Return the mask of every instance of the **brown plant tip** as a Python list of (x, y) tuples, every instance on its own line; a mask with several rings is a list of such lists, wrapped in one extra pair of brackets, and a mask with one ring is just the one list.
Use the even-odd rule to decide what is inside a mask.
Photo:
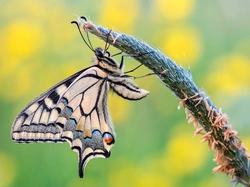
[(226, 164), (228, 165), (224, 164), (226, 165), (220, 165), (216, 167), (213, 169), (213, 173), (217, 173), (220, 172), (224, 173), (228, 175), (230, 174), (232, 179), (233, 177), (234, 179), (235, 169), (236, 168), (231, 168), (230, 165)]
[(199, 128), (198, 127), (194, 133), (194, 137), (198, 135), (199, 134), (205, 134), (201, 132), (205, 129), (202, 127)]
[(199, 123), (197, 119), (191, 114), (187, 108), (185, 108), (186, 118), (187, 119), (189, 124), (192, 123), (193, 123), (193, 125), (196, 130), (194, 134), (194, 137), (198, 135), (199, 134), (203, 134), (202, 131), (204, 128), (202, 127), (199, 128)]
[(191, 115), (190, 111), (186, 108), (185, 107), (186, 120), (188, 120)]
[(215, 157), (214, 161), (218, 164), (220, 165), (216, 167), (213, 170), (214, 173), (222, 172), (223, 173), (230, 174), (230, 172), (231, 172), (233, 168), (230, 163), (232, 160), (231, 158), (227, 157), (224, 155), (224, 151), (223, 151), (216, 149), (215, 152)]
[(113, 43), (114, 45), (116, 41), (120, 36), (122, 34), (118, 34), (115, 38), (112, 33), (111, 31), (110, 35), (113, 41)]
[(102, 32), (100, 31), (99, 30), (92, 22), (88, 21), (84, 21), (83, 25), (82, 26), (83, 30), (86, 32), (90, 30), (91, 30), (95, 29), (98, 33), (98, 34), (102, 35)]
[(236, 150), (234, 146), (234, 149), (231, 145), (227, 146), (229, 147), (229, 151), (230, 150), (235, 153), (236, 153)]
[(213, 110), (213, 107), (209, 105), (207, 101), (205, 99), (204, 102), (206, 108), (208, 112), (207, 118), (208, 116), (209, 118)]
[(178, 109), (182, 108), (181, 107), (181, 106), (185, 108), (185, 103), (189, 98), (186, 93), (182, 90), (181, 91), (181, 92), (184, 96), (184, 98), (180, 99), (179, 98), (180, 102), (178, 106)]
[(212, 141), (210, 140), (212, 136), (212, 131), (208, 131), (207, 133), (202, 136), (202, 138), (201, 142), (204, 142), (209, 140)]
[(224, 153), (225, 150), (228, 150), (227, 146), (222, 142), (221, 141), (217, 141), (218, 143), (221, 147), (222, 152)]
[(211, 150), (215, 150), (218, 145), (218, 143), (214, 137), (212, 136), (210, 140), (212, 141), (209, 141), (209, 146)]
[(236, 136), (238, 132), (234, 130), (233, 130), (231, 125), (230, 125), (226, 128), (228, 129), (223, 132), (224, 136), (224, 140), (227, 141), (229, 141), (231, 137), (235, 137)]
[[(223, 172), (221, 173), (229, 174), (234, 178), (236, 168), (232, 167), (234, 159), (230, 156), (227, 156), (226, 151), (230, 151), (236, 154), (236, 149), (241, 149), (244, 155), (249, 158), (249, 154), (246, 149), (242, 144), (241, 140), (237, 136), (237, 131), (233, 130), (231, 125), (228, 122), (228, 117), (226, 113), (223, 113), (221, 108), (218, 110), (209, 105), (207, 101), (207, 97), (203, 97), (201, 96), (205, 94), (203, 92), (197, 93), (190, 97), (185, 93), (181, 90), (184, 96), (180, 101), (178, 106), (178, 110), (182, 105), (185, 109), (186, 117), (189, 123), (193, 123), (195, 129), (194, 136), (201, 134), (201, 142), (208, 142), (208, 145), (211, 150), (215, 150), (215, 157), (214, 161), (219, 165), (213, 169), (213, 173)], [(207, 116), (211, 125), (210, 130), (205, 133), (201, 132), (205, 129), (203, 127), (199, 127), (199, 123), (197, 118), (193, 115), (191, 113), (187, 108), (185, 108), (185, 103), (188, 99), (192, 99), (194, 101), (199, 101), (195, 105), (196, 108), (203, 100), (205, 106), (207, 110)], [(198, 114), (203, 117), (202, 112), (199, 111)], [(196, 97), (200, 95), (201, 97)], [(222, 136), (222, 141), (221, 138), (221, 134)]]
[(198, 129), (199, 125), (199, 123), (197, 119), (193, 116), (188, 120), (190, 121), (191, 120), (193, 124), (194, 128)]
[(217, 129), (213, 128), (213, 134), (216, 140), (217, 139), (219, 138), (217, 131)]
[(196, 93), (192, 96), (189, 97), (189, 99), (192, 99), (198, 96), (199, 94), (201, 96), (206, 94), (203, 92), (199, 92), (197, 93)]
[(226, 126), (228, 123), (228, 118), (226, 113), (222, 114), (222, 110), (220, 108), (219, 112), (215, 111), (216, 115), (214, 118), (215, 118), (212, 125), (213, 126), (221, 128)]
[[(194, 101), (199, 101), (195, 104), (195, 108), (197, 106), (203, 101), (207, 99), (207, 97), (202, 97), (206, 94), (203, 92), (198, 92), (200, 93), (195, 93), (194, 95), (189, 97), (189, 99), (192, 99)], [(200, 97), (196, 98), (196, 97), (200, 95)]]

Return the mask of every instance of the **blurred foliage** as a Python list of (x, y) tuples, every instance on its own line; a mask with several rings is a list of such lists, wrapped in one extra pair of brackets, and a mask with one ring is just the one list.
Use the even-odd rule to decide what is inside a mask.
[[(71, 151), (68, 144), (17, 144), (12, 142), (10, 138), (11, 125), (18, 112), (31, 100), (61, 80), (82, 69), (91, 65), (91, 59), (93, 54), (82, 41), (80, 36), (75, 27), (69, 23), (76, 18), (75, 14), (85, 15), (96, 23), (140, 38), (163, 51), (185, 68), (191, 68), (195, 82), (210, 95), (218, 107), (223, 107), (223, 111), (228, 113), (231, 122), (247, 146), (250, 147), (249, 128), (250, 87), (250, 46), (249, 1), (244, 0), (240, 2), (231, 0), (207, 1), (188, 0), (184, 1), (178, 0), (126, 0), (107, 1), (90, 0), (78, 1), (54, 0), (48, 1), (10, 0), (0, 2), (0, 86), (1, 125), (0, 136), (0, 187), (11, 186), (64, 186), (68, 187), (85, 186), (181, 186), (187, 187), (232, 186), (229, 182), (230, 178), (221, 174), (212, 175), (212, 168), (216, 166), (212, 160), (213, 154), (205, 144), (200, 143), (200, 137), (193, 138), (194, 128), (186, 122), (184, 110), (177, 111), (178, 101), (165, 86), (152, 76), (136, 80), (137, 85), (152, 92), (147, 98), (137, 102), (126, 101), (111, 93), (109, 97), (109, 107), (117, 131), (117, 140), (109, 159), (95, 159), (89, 162), (84, 179), (79, 179), (77, 171), (77, 154)], [(126, 57), (126, 71), (138, 65), (133, 59)], [(104, 42), (90, 35), (93, 46), (104, 46)], [(134, 75), (143, 75), (149, 72), (146, 68), (140, 68)], [(110, 49), (112, 53), (119, 52), (115, 49)], [(119, 55), (116, 60), (121, 60)]]

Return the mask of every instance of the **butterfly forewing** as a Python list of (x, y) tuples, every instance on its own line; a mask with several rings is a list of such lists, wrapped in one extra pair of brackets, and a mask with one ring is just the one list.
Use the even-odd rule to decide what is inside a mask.
[[(16, 118), (13, 124), (12, 129), (12, 139), (17, 142), (21, 143), (38, 142), (63, 142), (66, 140), (62, 140), (60, 136), (60, 129), (54, 124), (60, 112), (60, 108), (55, 106), (55, 103), (53, 109), (51, 106), (56, 99), (57, 95), (52, 93), (59, 93), (59, 88), (68, 87), (84, 70), (79, 72), (59, 83), (50, 89), (39, 96), (26, 106), (19, 114)], [(43, 112), (48, 114), (49, 112), (49, 117), (47, 117), (47, 123), (44, 123), (45, 119), (45, 115), (41, 116)], [(54, 95), (56, 97), (51, 97)]]
[(107, 75), (102, 70), (95, 66), (82, 71), (63, 81), (37, 98), (32, 102), (19, 114), (14, 123), (12, 130), (12, 140), (19, 142), (32, 142), (43, 141), (61, 142), (68, 141), (73, 151), (78, 152), (79, 158), (79, 173), (80, 177), (83, 177), (83, 170), (89, 160), (96, 157), (109, 157), (110, 153), (109, 152), (114, 143), (114, 136), (115, 138), (113, 127), (107, 108), (107, 95), (109, 88), (109, 84), (106, 79)]

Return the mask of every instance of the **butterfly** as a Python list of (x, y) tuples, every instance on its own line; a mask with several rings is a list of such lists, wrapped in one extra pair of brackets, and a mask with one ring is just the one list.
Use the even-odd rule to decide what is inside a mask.
[[(83, 178), (84, 174), (84, 170), (88, 161), (94, 158), (108, 158), (110, 155), (110, 151), (115, 142), (115, 132), (107, 106), (108, 91), (111, 89), (122, 98), (130, 100), (138, 100), (143, 98), (149, 94), (149, 92), (136, 86), (131, 80), (130, 76), (126, 75), (123, 71), (123, 57), (119, 65), (111, 56), (108, 49), (107, 41), (104, 49), (98, 48), (94, 49), (91, 44), (88, 37), (89, 45), (84, 38), (80, 30), (80, 23), (74, 21), (71, 23), (76, 23), (79, 31), (84, 41), (87, 45), (94, 53), (94, 65), (80, 71), (60, 82), (30, 102), (17, 116), (13, 124), (11, 132), (12, 140), (19, 143), (44, 142), (68, 142), (72, 150), (78, 153), (78, 169), (79, 177)], [(110, 32), (107, 37), (108, 39)]]

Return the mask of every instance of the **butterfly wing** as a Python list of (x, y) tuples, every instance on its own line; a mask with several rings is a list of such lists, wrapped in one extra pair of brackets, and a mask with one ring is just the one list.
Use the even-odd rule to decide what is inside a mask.
[(138, 87), (132, 82), (130, 78), (119, 77), (113, 76), (109, 76), (108, 79), (110, 86), (114, 92), (120, 96), (125, 99), (132, 100), (139, 100), (147, 96), (150, 93), (146, 90), (142, 89)]
[[(19, 143), (42, 142), (64, 142), (67, 140), (62, 140), (60, 136), (60, 129), (55, 125), (56, 119), (60, 112), (60, 109), (56, 107), (56, 102), (53, 109), (49, 109), (46, 103), (46, 99), (48, 102), (49, 98), (52, 102), (52, 103), (59, 99), (57, 95), (58, 90), (65, 91), (68, 86), (83, 72), (86, 70), (83, 70), (62, 81), (51, 88), (36, 98), (31, 102), (19, 113), (14, 122), (12, 126), (12, 133), (11, 131), (12, 140)], [(50, 112), (50, 119), (51, 123), (45, 122), (47, 123), (41, 123), (45, 117), (40, 117), (43, 111), (47, 113), (46, 111)], [(52, 115), (55, 118), (52, 121)]]
[(97, 67), (93, 66), (81, 71), (59, 83), (38, 97), (22, 110), (15, 120), (12, 129), (12, 139), (17, 142), (21, 143), (38, 142), (69, 142), (72, 150), (78, 152), (79, 166), (79, 176), (83, 178), (84, 169), (88, 161), (93, 158), (101, 157), (106, 158), (110, 156), (110, 150), (115, 142), (114, 137), (115, 135), (112, 123), (107, 108), (107, 96), (109, 88), (106, 77), (107, 77), (106, 73)]

